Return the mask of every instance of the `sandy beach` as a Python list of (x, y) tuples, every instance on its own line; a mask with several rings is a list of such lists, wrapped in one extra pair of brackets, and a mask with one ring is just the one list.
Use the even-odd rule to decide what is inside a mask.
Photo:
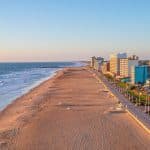
[(58, 72), (56, 76), (46, 81), (23, 96), (16, 100), (0, 113), (0, 149), (17, 150), (142, 150), (148, 150), (150, 146), (150, 135), (127, 113), (125, 111), (117, 112), (110, 111), (117, 106), (118, 100), (106, 89), (103, 84), (98, 82), (85, 66), (78, 68), (67, 68)]

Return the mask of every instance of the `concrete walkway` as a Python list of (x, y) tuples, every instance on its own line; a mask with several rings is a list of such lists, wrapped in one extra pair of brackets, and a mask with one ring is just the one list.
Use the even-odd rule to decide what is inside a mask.
[(149, 114), (146, 114), (137, 107), (139, 106), (136, 106), (132, 103), (126, 98), (125, 97), (125, 96), (120, 93), (115, 87), (110, 84), (107, 80), (101, 73), (94, 71), (94, 72), (107, 87), (118, 99), (126, 108), (131, 114), (133, 118), (137, 119), (138, 122), (139, 120), (139, 122), (146, 130), (147, 131), (150, 133), (150, 116), (147, 115)]

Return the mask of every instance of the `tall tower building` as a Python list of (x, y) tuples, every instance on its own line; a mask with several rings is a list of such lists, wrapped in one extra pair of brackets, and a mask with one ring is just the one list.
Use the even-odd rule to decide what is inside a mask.
[(128, 58), (120, 58), (119, 61), (119, 76), (123, 78), (128, 77)]
[(127, 67), (126, 65), (128, 64), (126, 64), (127, 60), (126, 61), (127, 57), (127, 54), (125, 53), (121, 53), (117, 54), (112, 54), (110, 57), (110, 72), (115, 75), (118, 76), (120, 76), (120, 69), (121, 69), (121, 74), (124, 74), (123, 68), (122, 70), (121, 68), (119, 68), (124, 66)]
[(139, 57), (135, 55), (134, 55), (128, 58), (128, 75), (131, 79), (133, 73), (133, 69), (134, 67), (139, 65)]

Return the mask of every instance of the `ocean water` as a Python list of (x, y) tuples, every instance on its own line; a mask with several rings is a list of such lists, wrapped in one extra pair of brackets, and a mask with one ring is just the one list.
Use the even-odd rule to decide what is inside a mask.
[(42, 82), (53, 76), (56, 72), (57, 71), (63, 68), (73, 66), (79, 66), (83, 65), (79, 62), (48, 62), (46, 63), (0, 63), (0, 110), (4, 109), (7, 105), (11, 103), (12, 101), (21, 96), (33, 88), (38, 85)]

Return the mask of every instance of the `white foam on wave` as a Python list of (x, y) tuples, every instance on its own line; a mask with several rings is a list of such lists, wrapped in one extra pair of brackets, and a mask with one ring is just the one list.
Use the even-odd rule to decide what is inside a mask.
[(33, 88), (37, 86), (46, 80), (47, 80), (55, 75), (56, 71), (60, 69), (54, 68), (41, 68), (39, 69), (35, 69), (26, 71), (16, 72), (4, 75), (0, 75), (0, 80), (1, 78), (0, 85), (0, 110), (4, 109), (4, 108), (14, 100), (30, 91)]
[[(0, 110), (4, 109), (8, 104), (12, 103), (12, 101), (25, 94), (43, 82), (49, 79), (55, 75), (56, 73), (56, 71), (60, 70), (66, 66), (64, 66), (62, 65), (61, 69), (59, 68), (34, 68), (22, 71), (11, 72), (7, 74), (0, 75)], [(84, 63), (80, 62), (72, 62), (73, 64), (68, 67), (77, 67), (84, 66)]]

